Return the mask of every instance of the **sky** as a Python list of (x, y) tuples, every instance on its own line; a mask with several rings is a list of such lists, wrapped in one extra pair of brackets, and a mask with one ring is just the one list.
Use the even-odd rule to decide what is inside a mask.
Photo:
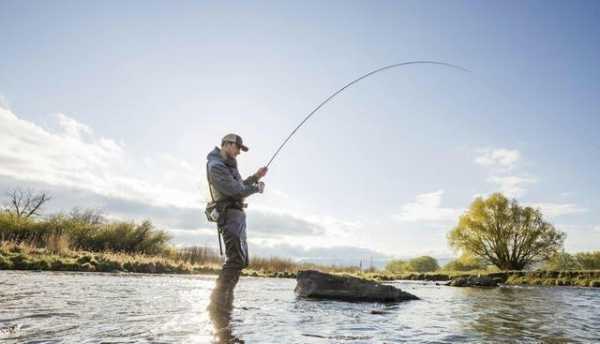
[(413, 65), (381, 72), (347, 89), (306, 123), (279, 154), (265, 179), (266, 192), (248, 198), (248, 237), (251, 254), (343, 263), (431, 255), (442, 260), (454, 256), (445, 237), (475, 197), (501, 192), (525, 205), (541, 208), (547, 220), (566, 233), (565, 251), (574, 252), (600, 249), (600, 134), (600, 21), (600, 3), (593, 1), (422, 1), (238, 2), (176, 1), (29, 2), (1, 0), (0, 15), (0, 193), (19, 187), (50, 193), (53, 198), (44, 211), (48, 214), (79, 208), (100, 209), (109, 219), (149, 219), (172, 235), (174, 245), (217, 245), (216, 229), (204, 219), (203, 208), (209, 196), (205, 178), (206, 155), (229, 132), (239, 133), (251, 150), (238, 158), (242, 175), (249, 175), (265, 164), (288, 134), (314, 107), (346, 83), (374, 69), (391, 64), (417, 60), (438, 60), (470, 69), (469, 73), (437, 65)]

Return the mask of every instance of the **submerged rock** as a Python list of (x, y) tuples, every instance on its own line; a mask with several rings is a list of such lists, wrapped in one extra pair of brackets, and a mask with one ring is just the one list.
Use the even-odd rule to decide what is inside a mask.
[(350, 301), (383, 302), (395, 302), (409, 300), (416, 300), (420, 299), (416, 296), (389, 285), (386, 285), (349, 276), (340, 276), (323, 273), (312, 270), (305, 270), (297, 273), (297, 285), (295, 289), (296, 294), (301, 297)]
[(480, 277), (474, 276), (467, 277), (458, 277), (450, 281), (448, 285), (458, 287), (497, 287), (498, 283), (497, 279), (491, 277), (485, 276)]
[(0, 337), (6, 336), (10, 336), (14, 335), (19, 331), (21, 326), (18, 324), (14, 324), (16, 325), (5, 326), (7, 327), (0, 327)]

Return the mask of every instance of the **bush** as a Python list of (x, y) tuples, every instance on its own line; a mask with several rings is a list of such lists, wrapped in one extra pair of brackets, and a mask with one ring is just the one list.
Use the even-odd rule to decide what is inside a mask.
[(9, 258), (2, 255), (0, 255), (0, 270), (8, 270), (13, 269), (13, 264), (11, 260)]
[(156, 229), (150, 221), (145, 221), (140, 224), (122, 221), (104, 222), (105, 220), (91, 211), (82, 212), (77, 210), (68, 215), (62, 214), (56, 214), (45, 220), (18, 217), (8, 212), (0, 212), (0, 237), (3, 241), (24, 242), (34, 246), (47, 248), (52, 252), (59, 254), (66, 252), (72, 247), (77, 249), (100, 252), (105, 250), (156, 255), (168, 250), (169, 235), (164, 231)]
[(544, 263), (544, 269), (547, 270), (563, 271), (568, 270), (579, 270), (579, 265), (572, 255), (563, 251), (562, 251), (552, 256), (552, 257)]
[(457, 259), (449, 262), (444, 266), (443, 270), (450, 271), (469, 271), (486, 269), (487, 265), (483, 259), (464, 254)]
[(557, 270), (561, 271), (570, 270), (600, 270), (600, 251), (586, 252), (580, 252), (572, 255), (563, 251), (555, 255), (545, 262), (544, 268), (548, 270)]
[(384, 269), (389, 272), (394, 273), (401, 273), (409, 271), (410, 268), (407, 262), (402, 260), (390, 260), (386, 265)]
[(438, 270), (439, 266), (437, 260), (432, 257), (428, 256), (422, 256), (409, 260), (408, 264), (411, 270), (417, 272), (430, 272)]
[(387, 263), (385, 267), (386, 271), (397, 274), (399, 273), (412, 272), (430, 272), (438, 270), (439, 266), (436, 259), (428, 256), (422, 256), (411, 259), (407, 261), (399, 260), (392, 260)]
[(574, 255), (574, 258), (578, 265), (580, 269), (587, 270), (600, 270), (600, 251), (595, 251), (593, 252), (581, 252)]

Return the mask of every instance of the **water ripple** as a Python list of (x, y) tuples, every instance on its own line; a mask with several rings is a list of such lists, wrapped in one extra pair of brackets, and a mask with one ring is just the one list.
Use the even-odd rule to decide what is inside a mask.
[[(392, 284), (420, 296), (423, 300), (394, 304), (352, 303), (333, 301), (314, 301), (296, 298), (292, 292), (296, 281), (279, 279), (242, 278), (236, 291), (236, 305), (231, 331), (232, 338), (240, 338), (249, 343), (401, 343), (405, 342), (446, 343), (491, 343), (510, 342), (587, 343), (596, 341), (595, 334), (600, 333), (600, 290), (579, 288), (507, 287), (492, 289), (474, 289), (437, 286), (433, 283), (397, 282)], [(0, 340), (3, 344), (32, 343), (212, 343), (215, 337), (205, 310), (214, 281), (214, 276), (156, 275), (0, 271)]]

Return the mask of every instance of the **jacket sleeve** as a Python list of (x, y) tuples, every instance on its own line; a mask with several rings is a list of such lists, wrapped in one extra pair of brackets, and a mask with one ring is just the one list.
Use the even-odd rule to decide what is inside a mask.
[(211, 177), (211, 181), (214, 187), (225, 196), (236, 199), (241, 199), (258, 192), (258, 187), (254, 185), (247, 185), (243, 182), (240, 182), (233, 178), (226, 166), (219, 164), (215, 164), (210, 167), (209, 172)]
[(251, 185), (256, 184), (259, 180), (257, 176), (256, 175), (252, 175), (248, 177), (242, 182), (246, 185)]

